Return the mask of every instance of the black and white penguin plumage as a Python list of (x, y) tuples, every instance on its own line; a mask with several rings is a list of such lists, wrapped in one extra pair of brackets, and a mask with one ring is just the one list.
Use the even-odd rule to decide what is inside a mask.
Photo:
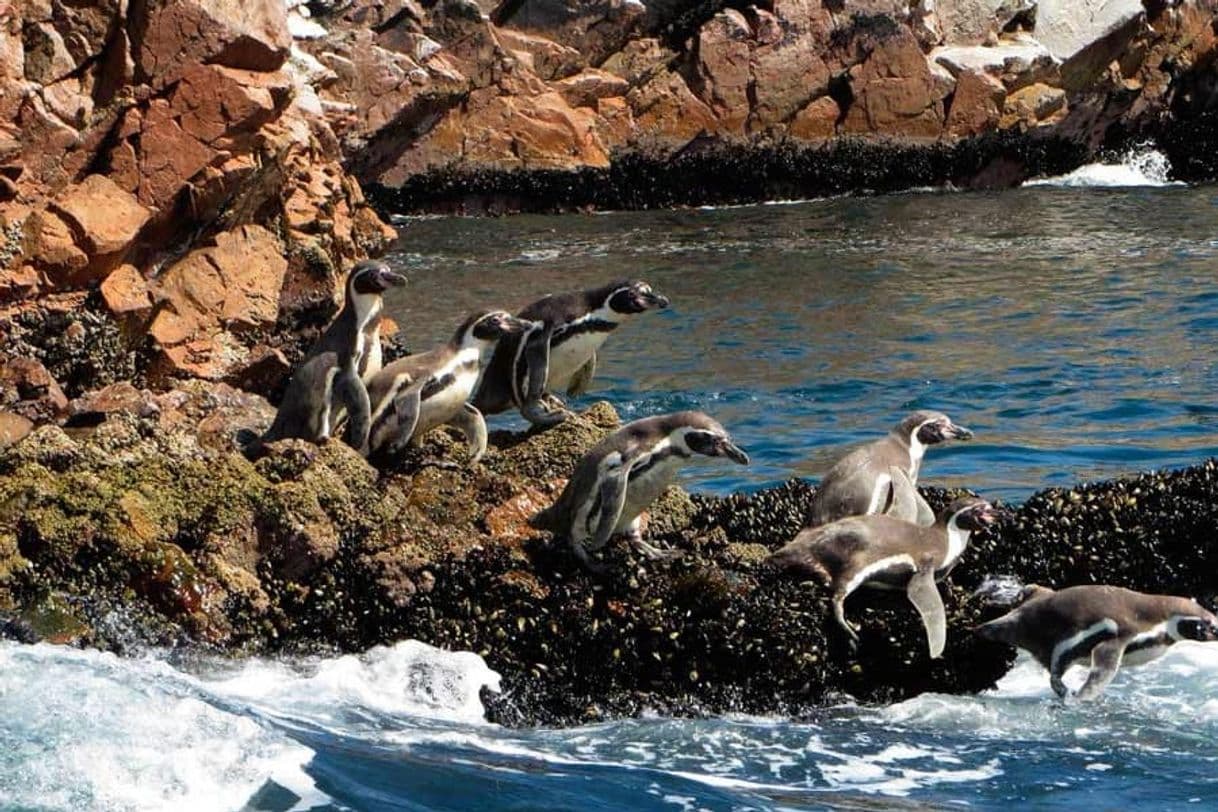
[(532, 525), (569, 540), (577, 557), (589, 570), (599, 570), (588, 555), (603, 548), (614, 535), (626, 535), (635, 546), (651, 558), (664, 557), (668, 553), (644, 542), (639, 525), (639, 516), (673, 481), (678, 470), (696, 455), (726, 458), (746, 466), (750, 459), (718, 422), (701, 412), (685, 411), (646, 418), (629, 423), (607, 437), (582, 457), (563, 491), (553, 505), (531, 518)]
[(1067, 699), (1069, 691), (1062, 678), (1072, 664), (1087, 663), (1090, 669), (1086, 681), (1072, 698), (1092, 700), (1110, 684), (1121, 665), (1139, 666), (1160, 657), (1168, 647), (1182, 640), (1218, 641), (1218, 617), (1191, 599), (1166, 595), (1146, 594), (1114, 586), (1090, 585), (1070, 587), (1058, 591), (1034, 585), (1024, 589), (1024, 600), (1015, 610), (976, 628), (976, 633), (985, 639), (1006, 643), (1027, 650), (1050, 674), (1050, 683), (1057, 696)]
[(595, 373), (598, 350), (610, 333), (631, 317), (651, 310), (668, 308), (669, 298), (654, 291), (648, 283), (640, 280), (620, 280), (597, 288), (573, 293), (550, 295), (527, 306), (516, 315), (520, 318), (536, 322), (536, 326), (520, 337), (503, 341), (497, 349), (473, 402), (483, 413), (494, 414), (515, 407), (534, 425), (552, 425), (564, 420), (568, 414), (562, 402), (553, 393), (563, 391), (574, 396), (586, 392)]
[(935, 519), (934, 513), (916, 489), (921, 463), (928, 447), (954, 439), (970, 439), (973, 432), (955, 424), (944, 414), (932, 411), (918, 411), (905, 418), (885, 437), (855, 450), (837, 462), (825, 476), (814, 494), (810, 517), (812, 526), (825, 524), (845, 517), (883, 513), (921, 525), (931, 525)]
[(966, 497), (953, 501), (931, 526), (922, 526), (881, 514), (849, 517), (804, 531), (769, 558), (774, 564), (801, 577), (815, 576), (831, 589), (834, 614), (838, 623), (856, 643), (858, 634), (845, 617), (844, 604), (849, 595), (861, 587), (905, 590), (926, 627), (930, 657), (940, 657), (946, 642), (946, 612), (936, 584), (950, 573), (967, 547), (971, 533), (991, 525), (1000, 513), (984, 499)]
[(281, 439), (296, 438), (319, 442), (329, 439), (342, 416), (347, 415), (346, 441), (363, 454), (367, 453), (371, 408), (365, 382), (381, 367), (380, 319), (383, 308), (383, 294), (388, 288), (406, 284), (406, 277), (392, 271), (386, 263), (368, 259), (353, 267), (346, 280), (344, 305), (316, 341), (290, 380), (272, 425), (255, 446)]
[(480, 411), (469, 402), (497, 344), (505, 338), (519, 335), (535, 325), (502, 311), (488, 311), (469, 316), (458, 328), (448, 343), (427, 352), (407, 356), (390, 363), (369, 379), (368, 388), (372, 409), (369, 446), (373, 457), (391, 457), (411, 442), (417, 444), (428, 431), (442, 424), (454, 425), (466, 435), (470, 451), (470, 464), (476, 463), (485, 452), (487, 440), (486, 423)]

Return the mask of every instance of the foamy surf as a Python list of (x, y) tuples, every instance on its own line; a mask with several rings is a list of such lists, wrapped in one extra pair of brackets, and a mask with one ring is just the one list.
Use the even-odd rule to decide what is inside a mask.
[(1186, 184), (1170, 179), (1171, 165), (1166, 155), (1150, 147), (1139, 147), (1128, 151), (1116, 162), (1087, 164), (1065, 175), (1027, 180), (1022, 186), (1029, 187), (1044, 186), (1065, 187), (1092, 187), (1113, 188), (1181, 186)]

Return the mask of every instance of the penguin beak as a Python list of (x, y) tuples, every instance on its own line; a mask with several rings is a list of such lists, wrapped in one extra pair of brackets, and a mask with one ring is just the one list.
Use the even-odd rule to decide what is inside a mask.
[(967, 428), (950, 422), (942, 431), (944, 439), (970, 440), (974, 436), (973, 432)]
[(653, 292), (647, 295), (646, 300), (649, 305), (658, 309), (665, 309), (670, 306), (670, 302), (669, 298), (661, 294)]
[(398, 287), (405, 286), (408, 282), (408, 277), (403, 274), (391, 271), (383, 271), (381, 275), (383, 280), (387, 282), (389, 286)]
[(728, 439), (724, 438), (720, 443), (719, 448), (720, 454), (740, 465), (749, 465), (750, 459), (745, 451)]
[(540, 325), (539, 322), (521, 319), (514, 316), (509, 316), (505, 323), (505, 331), (507, 335), (520, 335)]

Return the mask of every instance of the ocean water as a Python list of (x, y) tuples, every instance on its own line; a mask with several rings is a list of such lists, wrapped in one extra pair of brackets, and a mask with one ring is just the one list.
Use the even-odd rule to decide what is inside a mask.
[[(688, 486), (719, 493), (821, 474), (847, 446), (877, 436), (912, 408), (941, 408), (977, 432), (977, 440), (931, 451), (922, 478), (1016, 500), (1045, 486), (1193, 462), (1218, 453), (1215, 353), (1218, 324), (1218, 189), (1169, 186), (1151, 154), (1139, 153), (1114, 166), (1097, 166), (1021, 189), (986, 194), (940, 191), (705, 210), (469, 220), (407, 219), (393, 261), (413, 278), (388, 307), (418, 349), (443, 339), (466, 311), (485, 306), (517, 307), (546, 292), (581, 287), (624, 275), (644, 277), (673, 298), (673, 308), (623, 327), (605, 345), (592, 398), (608, 398), (629, 418), (677, 408), (701, 408), (719, 417), (754, 457), (749, 469), (703, 466), (689, 471)], [(0, 810), (717, 810), (971, 808), (1213, 809), (1218, 803), (1218, 645), (1181, 644), (1156, 664), (1122, 671), (1099, 703), (1062, 705), (1038, 665), (1022, 658), (994, 691), (973, 698), (926, 695), (889, 707), (859, 707), (846, 697), (813, 718), (728, 717), (693, 721), (650, 717), (565, 729), (510, 730), (485, 722), (479, 692), (498, 689), (500, 680), (477, 656), (407, 641), (355, 657), (230, 662), (157, 650), (126, 660), (98, 652), (0, 642)], [(491, 426), (519, 426), (519, 419), (503, 414)]]

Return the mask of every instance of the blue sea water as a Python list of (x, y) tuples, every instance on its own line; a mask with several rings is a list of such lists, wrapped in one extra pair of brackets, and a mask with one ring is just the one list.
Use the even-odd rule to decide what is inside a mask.
[[(544, 293), (627, 275), (644, 277), (673, 298), (674, 307), (621, 328), (604, 347), (592, 398), (609, 398), (627, 418), (678, 408), (701, 408), (720, 418), (754, 457), (749, 469), (705, 466), (690, 472), (688, 486), (719, 493), (823, 473), (844, 447), (878, 435), (910, 408), (941, 408), (977, 432), (977, 440), (931, 451), (922, 475), (925, 482), (964, 485), (1016, 501), (1040, 488), (1145, 469), (1185, 465), (1218, 453), (1215, 352), (1218, 327), (1218, 190), (1154, 185), (1097, 189), (1084, 174), (1055, 185), (984, 194), (932, 192), (709, 210), (469, 220), (417, 219), (402, 223), (403, 241), (392, 258), (413, 280), (388, 306), (415, 347), (441, 340), (465, 311), (484, 306), (516, 307)], [(857, 706), (847, 696), (809, 720), (757, 717), (676, 720), (654, 716), (565, 729), (510, 730), (484, 722), (479, 691), (498, 689), (499, 678), (476, 656), (407, 641), (358, 656), (233, 662), (155, 651), (133, 659), (56, 647), (0, 643), (0, 809), (715, 810), (971, 808), (1213, 809), (1218, 804), (1218, 647), (1184, 643), (1150, 666), (1122, 671), (1101, 702), (1064, 706), (1053, 698), (1043, 670), (1022, 658), (994, 691), (973, 698), (926, 695), (888, 707)], [(491, 426), (519, 426), (518, 418), (499, 416)]]

